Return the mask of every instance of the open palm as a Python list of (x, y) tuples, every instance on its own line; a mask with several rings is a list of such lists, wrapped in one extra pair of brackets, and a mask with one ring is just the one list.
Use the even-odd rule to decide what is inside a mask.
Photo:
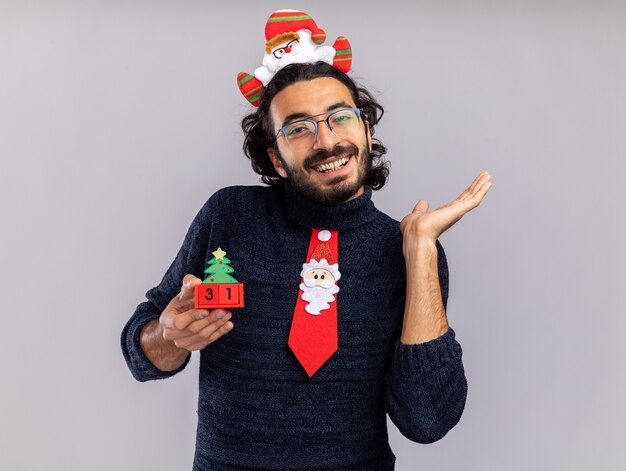
[(429, 205), (427, 200), (421, 199), (415, 206), (412, 212), (403, 218), (400, 227), (406, 244), (426, 240), (434, 243), (442, 234), (459, 220), (467, 213), (479, 205), (491, 186), (491, 175), (487, 172), (482, 172), (459, 197), (447, 204), (440, 207), (433, 211), (428, 212)]

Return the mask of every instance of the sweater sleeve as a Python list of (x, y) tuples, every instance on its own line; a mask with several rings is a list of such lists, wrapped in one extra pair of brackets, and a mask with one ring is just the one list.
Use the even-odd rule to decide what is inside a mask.
[[(432, 443), (444, 437), (459, 421), (464, 408), (467, 394), (467, 382), (462, 361), (462, 350), (460, 345), (455, 339), (455, 331), (450, 327), (448, 331), (438, 338), (424, 343), (412, 345), (401, 343), (398, 336), (393, 345), (390, 364), (385, 381), (385, 404), (388, 415), (404, 436), (413, 441), (420, 443)], [(448, 280), (448, 271), (445, 253), (441, 244), (437, 240), (438, 258), (438, 272), (444, 307), (447, 313)]]
[(180, 291), (183, 277), (188, 273), (194, 273), (197, 277), (201, 275), (210, 230), (209, 217), (211, 202), (211, 198), (197, 214), (188, 230), (181, 248), (163, 277), (159, 285), (146, 292), (147, 301), (140, 303), (123, 329), (121, 336), (121, 348), (127, 364), (134, 378), (140, 382), (168, 378), (183, 370), (189, 362), (191, 354), (187, 356), (185, 362), (176, 370), (165, 372), (155, 367), (146, 356), (139, 342), (140, 333), (145, 324), (152, 320), (159, 318), (161, 313), (169, 303)]

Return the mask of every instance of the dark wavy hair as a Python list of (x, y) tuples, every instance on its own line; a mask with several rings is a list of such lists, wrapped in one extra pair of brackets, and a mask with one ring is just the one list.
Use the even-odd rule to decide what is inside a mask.
[(275, 143), (273, 132), (273, 125), (269, 110), (272, 100), (281, 90), (298, 81), (308, 81), (316, 78), (325, 77), (334, 78), (342, 83), (349, 89), (356, 107), (361, 109), (362, 118), (368, 121), (370, 132), (372, 136), (372, 148), (370, 155), (372, 165), (365, 182), (375, 190), (381, 189), (387, 181), (389, 173), (389, 162), (384, 159), (387, 149), (378, 139), (374, 139), (374, 128), (384, 114), (384, 109), (365, 88), (360, 87), (348, 76), (332, 65), (320, 61), (312, 64), (291, 64), (286, 66), (278, 72), (268, 84), (263, 93), (256, 111), (244, 117), (241, 124), (245, 136), (243, 147), (245, 155), (250, 159), (253, 170), (262, 176), (261, 180), (268, 185), (273, 185), (279, 182), (281, 178), (276, 171), (267, 152)]

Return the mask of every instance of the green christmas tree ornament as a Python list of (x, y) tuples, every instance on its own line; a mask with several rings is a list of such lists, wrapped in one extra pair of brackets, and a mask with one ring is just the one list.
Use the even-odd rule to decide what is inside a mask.
[(213, 258), (208, 261), (204, 273), (208, 274), (201, 284), (196, 286), (195, 291), (195, 307), (212, 309), (217, 308), (225, 308), (244, 307), (243, 288), (245, 286), (230, 275), (234, 270), (231, 265), (231, 260), (226, 257), (226, 252), (219, 247), (216, 251), (212, 252)]
[(206, 284), (217, 283), (238, 283), (238, 281), (229, 274), (234, 272), (234, 269), (230, 266), (231, 260), (225, 256), (225, 253), (218, 248), (218, 250), (212, 254), (218, 253), (221, 256), (220, 252), (224, 255), (219, 257), (215, 256), (207, 262), (208, 266), (203, 272), (208, 275), (202, 282)]

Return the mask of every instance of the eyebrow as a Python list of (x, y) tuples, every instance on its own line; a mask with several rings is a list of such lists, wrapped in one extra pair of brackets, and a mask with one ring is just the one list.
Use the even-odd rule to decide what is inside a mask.
[[(285, 117), (281, 127), (295, 120), (306, 118), (314, 116), (319, 116), (317, 115), (311, 115), (306, 113), (300, 112), (292, 113)], [(319, 114), (323, 114), (342, 108), (351, 108), (354, 106), (344, 101), (340, 101), (329, 106), (325, 110), (325, 112)]]

